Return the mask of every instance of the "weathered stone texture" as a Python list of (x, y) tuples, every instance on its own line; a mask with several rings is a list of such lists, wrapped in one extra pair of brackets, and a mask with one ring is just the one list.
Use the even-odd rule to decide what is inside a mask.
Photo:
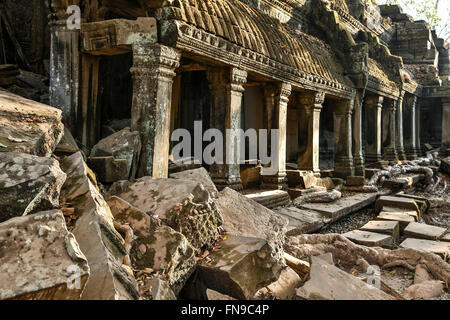
[(122, 266), (123, 260), (126, 253), (124, 246), (124, 240), (114, 227), (114, 219), (109, 207), (98, 190), (95, 178), (92, 172), (86, 165), (80, 152), (66, 158), (61, 162), (61, 166), (68, 176), (61, 193), (61, 198), (63, 202), (74, 207), (77, 218), (74, 225), (73, 232), (83, 252), (87, 257), (91, 271), (91, 275), (82, 296), (82, 299), (109, 300), (135, 299), (139, 297), (135, 280)]
[(24, 215), (40, 211), (58, 208), (61, 187), (66, 179), (66, 174), (61, 170), (57, 161), (52, 158), (45, 158), (17, 152), (0, 152), (0, 188), (1, 192), (0, 203), (0, 222), (7, 220), (12, 217)]
[(64, 128), (61, 111), (46, 105), (0, 90), (0, 152), (21, 152), (28, 153), (33, 155), (49, 157), (62, 137)]
[(79, 299), (89, 277), (89, 268), (86, 258), (80, 249), (74, 235), (67, 230), (63, 214), (58, 209), (15, 218), (0, 224), (0, 300), (9, 299), (32, 300), (64, 300)]

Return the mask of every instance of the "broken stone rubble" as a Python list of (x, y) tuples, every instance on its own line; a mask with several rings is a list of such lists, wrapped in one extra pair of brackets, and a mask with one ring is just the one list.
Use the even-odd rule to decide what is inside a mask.
[(63, 214), (58, 210), (51, 210), (14, 218), (0, 224), (0, 300), (8, 299), (27, 300), (79, 300), (88, 280), (90, 271), (87, 260), (80, 248), (73, 234), (67, 230)]

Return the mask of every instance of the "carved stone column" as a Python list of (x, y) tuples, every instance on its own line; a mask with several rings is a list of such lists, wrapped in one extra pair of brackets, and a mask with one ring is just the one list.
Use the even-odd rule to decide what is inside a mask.
[(348, 176), (353, 176), (355, 172), (352, 153), (352, 116), (354, 104), (354, 100), (344, 100), (336, 103), (333, 114), (334, 118), (335, 154), (334, 167), (335, 165), (334, 174), (335, 177), (345, 178)]
[(398, 155), (396, 149), (396, 102), (391, 99), (387, 99), (384, 104), (383, 113), (383, 148), (384, 146), (383, 155), (384, 160), (393, 162), (398, 162)]
[(403, 140), (403, 112), (404, 96), (405, 92), (403, 91), (402, 91), (397, 102), (396, 115), (397, 119), (396, 120), (396, 148), (397, 154), (400, 160), (406, 160), (406, 156), (405, 154)]
[(298, 98), (299, 103), (297, 107), (300, 113), (299, 122), (299, 135), (301, 138), (301, 145), (299, 146), (298, 163), (298, 169), (301, 170), (313, 171), (316, 175), (320, 175), (319, 158), (319, 146), (320, 114), (325, 97), (324, 92), (314, 92), (316, 93), (300, 94)]
[(424, 154), (423, 153), (421, 146), (421, 109), (420, 102), (418, 99), (415, 106), (415, 113), (416, 119), (415, 117), (416, 125), (416, 153), (418, 157), (420, 157)]
[(381, 96), (367, 96), (365, 100), (365, 109), (366, 117), (365, 115), (366, 147), (365, 149), (366, 153), (366, 163), (376, 163), (381, 165), (382, 161), (382, 114), (383, 102), (384, 98)]
[(51, 106), (62, 110), (63, 118), (64, 123), (74, 132), (76, 127), (76, 122), (78, 105), (79, 79), (80, 67), (79, 44), (80, 30), (68, 30), (66, 19), (49, 22), (51, 40), (50, 57), (50, 96), (49, 98)]
[[(226, 129), (241, 129), (241, 119), (242, 97), (245, 90), (243, 86), (247, 80), (247, 72), (237, 68), (216, 68), (208, 70), (208, 81), (210, 82), (211, 96), (211, 128), (219, 129), (224, 135), (224, 164), (217, 163), (210, 166), (210, 172), (212, 179), (219, 189), (229, 187), (236, 190), (240, 190), (243, 188), (240, 176), (240, 166), (236, 151), (240, 149), (240, 136), (232, 137), (231, 141), (227, 141)], [(233, 163), (226, 163), (227, 156), (233, 151), (234, 156)]]
[(450, 151), (450, 122), (449, 124), (450, 118), (450, 98), (442, 98), (442, 153), (444, 156), (448, 156)]
[[(292, 89), (290, 84), (286, 83), (281, 83), (277, 89), (273, 99), (274, 103), (274, 127), (271, 129), (278, 129), (279, 131), (277, 145), (278, 152), (277, 155), (272, 155), (272, 159), (275, 156), (277, 163), (278, 173), (274, 175), (263, 175), (261, 188), (276, 189), (287, 189), (286, 158), (286, 136), (287, 114), (287, 108)], [(266, 103), (271, 101), (270, 99), (266, 99)], [(269, 105), (266, 109), (271, 109)]]
[(179, 67), (180, 53), (172, 48), (156, 44), (133, 44), (133, 66), (130, 71), (131, 71), (133, 78), (132, 118), (131, 129), (134, 131), (139, 131), (141, 135), (142, 147), (137, 176), (151, 176), (155, 178), (166, 178), (168, 175), (168, 165), (170, 130), (170, 115), (171, 107), (173, 78), (175, 77), (175, 69)]
[(363, 108), (364, 90), (358, 90), (355, 97), (353, 119), (353, 139), (354, 149), (353, 154), (355, 170), (355, 175), (360, 176), (365, 176), (365, 166), (363, 154), (362, 129), (362, 116)]
[(404, 129), (405, 129), (404, 134), (406, 133), (405, 144), (405, 152), (408, 160), (412, 160), (417, 159), (416, 149), (417, 151), (416, 142), (417, 140), (416, 135), (417, 133), (416, 114), (417, 96), (412, 95), (405, 99), (404, 108), (403, 113), (404, 111), (404, 120), (405, 118)]

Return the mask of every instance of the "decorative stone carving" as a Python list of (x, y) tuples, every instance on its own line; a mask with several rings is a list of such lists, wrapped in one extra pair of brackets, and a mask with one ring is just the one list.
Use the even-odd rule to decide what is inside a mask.
[(412, 96), (405, 97), (404, 109), (403, 111), (404, 115), (405, 123), (403, 123), (404, 127), (404, 135), (407, 134), (404, 140), (405, 144), (405, 152), (408, 159), (411, 160), (417, 159), (416, 149), (417, 151), (416, 142), (417, 138), (416, 137), (417, 133), (416, 118), (417, 100), (419, 99), (414, 95), (410, 95)]
[(402, 91), (398, 99), (397, 104), (397, 108), (396, 117), (397, 115), (396, 124), (396, 149), (398, 156), (400, 160), (406, 160), (406, 158), (403, 141), (403, 108), (404, 96), (405, 92), (403, 91)]
[(393, 162), (398, 162), (398, 154), (396, 148), (396, 102), (391, 99), (387, 99), (384, 104), (383, 113), (383, 130), (382, 134), (383, 138), (383, 153), (384, 159)]

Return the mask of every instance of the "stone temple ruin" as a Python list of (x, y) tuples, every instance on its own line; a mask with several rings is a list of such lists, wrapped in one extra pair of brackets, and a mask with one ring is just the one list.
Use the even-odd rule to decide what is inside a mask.
[[(0, 1), (0, 216), (0, 299), (318, 299), (449, 299), (450, 211), (450, 47), (425, 21), (415, 21), (398, 6), (376, 5), (370, 0), (204, 0), (44, 1), (23, 13), (29, 25), (11, 19), (24, 6), (23, 2)], [(278, 129), (276, 175), (262, 175), (261, 159), (246, 158), (243, 164), (201, 164), (190, 158), (181, 164), (173, 161), (171, 134), (178, 128), (196, 135), (194, 121), (202, 122), (202, 132), (213, 128), (225, 133), (225, 129)], [(374, 266), (381, 268), (381, 288), (366, 287), (367, 271)], [(238, 145), (249, 153), (250, 141), (240, 139), (224, 146), (225, 155)], [(414, 279), (392, 280), (391, 269), (409, 271)], [(41, 246), (61, 251), (64, 257), (49, 253), (45, 260), (36, 253)], [(68, 6), (77, 5), (81, 12), (79, 28), (68, 24), (75, 13)], [(78, 279), (81, 287), (72, 291), (66, 278)], [(37, 267), (22, 273), (24, 261)], [(36, 244), (22, 245), (26, 238), (36, 238)], [(11, 242), (13, 232), (19, 240)], [(347, 289), (350, 283), (358, 292)]]

